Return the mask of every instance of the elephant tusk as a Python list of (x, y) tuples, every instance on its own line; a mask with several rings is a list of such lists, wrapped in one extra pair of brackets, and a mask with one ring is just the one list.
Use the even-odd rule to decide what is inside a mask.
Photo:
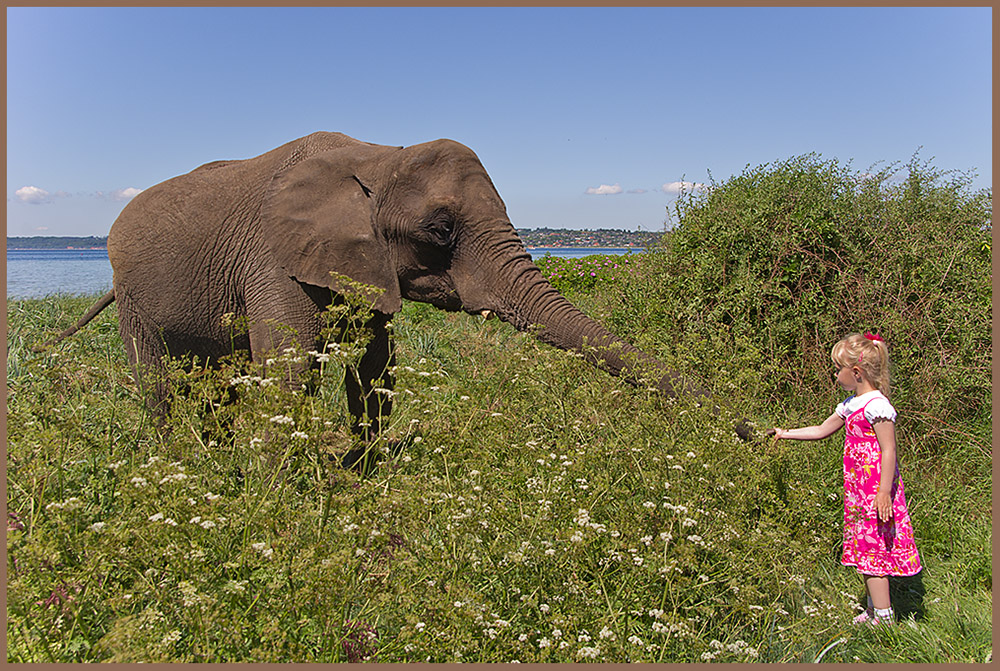
[(483, 310), (481, 313), (482, 317), (487, 320), (492, 318), (496, 316), (495, 315), (491, 310)]

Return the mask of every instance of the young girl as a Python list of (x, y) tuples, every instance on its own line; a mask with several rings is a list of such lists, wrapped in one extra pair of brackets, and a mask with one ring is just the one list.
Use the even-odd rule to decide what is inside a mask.
[(794, 429), (773, 428), (766, 433), (780, 439), (817, 440), (828, 437), (846, 424), (843, 465), (844, 479), (844, 519), (842, 564), (855, 567), (864, 577), (868, 598), (868, 609), (855, 619), (855, 623), (880, 622), (890, 624), (895, 620), (890, 601), (888, 576), (911, 576), (921, 570), (897, 462), (895, 428), (896, 411), (888, 400), (889, 368), (887, 347), (880, 336), (852, 334), (839, 342), (832, 348), (831, 357), (836, 366), (836, 379), (846, 391), (853, 392), (821, 425)]

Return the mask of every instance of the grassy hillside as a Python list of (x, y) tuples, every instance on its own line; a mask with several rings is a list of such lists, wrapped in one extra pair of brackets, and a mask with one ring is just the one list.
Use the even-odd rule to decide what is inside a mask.
[[(838, 565), (842, 509), (839, 436), (814, 443), (743, 443), (732, 434), (730, 417), (714, 418), (684, 399), (668, 401), (620, 382), (505, 325), (408, 303), (394, 321), (399, 350), (394, 412), (381, 461), (366, 474), (335, 468), (330, 457), (352, 447), (340, 379), (354, 358), (349, 337), (323, 364), (318, 393), (309, 397), (269, 382), (297, 352), (279, 353), (266, 372), (236, 359), (211, 376), (174, 372), (179, 387), (167, 439), (156, 436), (124, 359), (113, 309), (50, 353), (35, 356), (28, 346), (73, 322), (90, 304), (84, 299), (8, 302), (8, 659), (12, 661), (793, 661), (983, 661), (992, 651), (989, 194), (968, 193), (963, 180), (914, 163), (900, 185), (881, 174), (866, 180), (835, 164), (805, 157), (755, 169), (682, 204), (681, 224), (665, 245), (651, 254), (540, 262), (558, 287), (613, 330), (704, 380), (763, 428), (822, 420), (840, 399), (829, 372), (828, 346), (849, 330), (880, 330), (894, 355), (894, 403), (900, 408), (901, 466), (925, 570), (918, 578), (894, 583), (894, 599), (905, 621), (892, 630), (855, 629), (850, 622), (863, 587), (855, 572)], [(214, 406), (225, 387), (239, 391), (235, 404)]]

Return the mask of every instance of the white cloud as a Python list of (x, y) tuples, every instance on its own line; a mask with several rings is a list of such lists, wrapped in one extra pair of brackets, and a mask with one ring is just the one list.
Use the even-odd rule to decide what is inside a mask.
[(104, 199), (113, 200), (119, 202), (127, 202), (143, 191), (141, 189), (130, 187), (118, 189), (108, 192), (100, 191), (96, 192), (96, 197)]
[(32, 186), (25, 186), (15, 190), (15, 196), (22, 202), (30, 204), (42, 204), (52, 202), (53, 196), (47, 191), (38, 187)]
[(112, 199), (121, 202), (125, 202), (130, 200), (142, 192), (142, 189), (131, 187), (120, 189), (114, 191), (109, 194)]
[[(23, 203), (36, 205), (53, 203), (56, 199), (72, 197), (72, 194), (62, 190), (51, 192), (36, 186), (23, 186), (15, 191), (15, 200)], [(102, 191), (74, 194), (78, 197), (95, 198), (120, 202), (128, 202), (144, 190), (133, 187), (127, 187), (110, 191)]]
[(622, 187), (617, 183), (614, 185), (607, 185), (603, 184), (596, 188), (590, 187), (586, 189), (585, 193), (589, 195), (614, 195), (622, 193), (623, 191)]
[(688, 192), (706, 188), (705, 184), (681, 181), (663, 184), (661, 188), (664, 193), (673, 194), (677, 194), (683, 191)]

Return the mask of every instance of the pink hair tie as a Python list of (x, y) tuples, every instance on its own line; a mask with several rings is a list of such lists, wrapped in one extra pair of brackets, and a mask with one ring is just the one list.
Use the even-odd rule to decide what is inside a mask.
[(867, 339), (871, 341), (884, 342), (883, 338), (879, 334), (865, 333), (864, 336)]

